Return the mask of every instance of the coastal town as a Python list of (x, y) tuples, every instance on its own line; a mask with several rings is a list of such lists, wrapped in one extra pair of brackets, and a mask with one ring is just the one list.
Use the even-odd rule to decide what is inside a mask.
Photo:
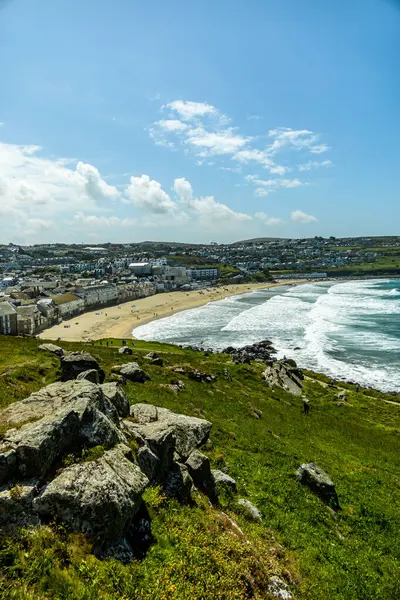
[(400, 238), (327, 238), (317, 237), (310, 239), (258, 239), (229, 244), (210, 243), (206, 245), (195, 245), (176, 243), (148, 242), (128, 244), (106, 244), (97, 246), (50, 244), (32, 246), (6, 245), (0, 246), (0, 334), (32, 336), (83, 313), (134, 301), (164, 292), (192, 292), (245, 284), (252, 285), (283, 280), (322, 279), (329, 277), (400, 275)]

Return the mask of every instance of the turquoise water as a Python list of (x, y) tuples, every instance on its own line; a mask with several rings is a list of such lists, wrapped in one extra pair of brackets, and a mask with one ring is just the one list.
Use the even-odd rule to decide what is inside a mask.
[(135, 337), (142, 339), (164, 341), (173, 343), (203, 345), (217, 349), (232, 345), (237, 347), (265, 339), (270, 339), (281, 356), (293, 357), (302, 367), (316, 370), (338, 378), (351, 380), (386, 391), (400, 391), (400, 280), (355, 281), (307, 283), (292, 287), (284, 286), (269, 290), (262, 290), (212, 303), (200, 308), (185, 311), (140, 327), (134, 330)]

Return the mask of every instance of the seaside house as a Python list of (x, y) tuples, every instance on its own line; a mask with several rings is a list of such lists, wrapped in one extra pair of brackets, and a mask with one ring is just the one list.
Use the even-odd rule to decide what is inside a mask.
[(17, 316), (17, 311), (11, 303), (7, 302), (0, 302), (0, 335), (18, 335)]
[(85, 308), (85, 303), (84, 299), (72, 293), (67, 292), (63, 294), (59, 294), (51, 296), (51, 298), (56, 306), (58, 307), (60, 314), (61, 318), (67, 319), (72, 317), (80, 313), (84, 312)]

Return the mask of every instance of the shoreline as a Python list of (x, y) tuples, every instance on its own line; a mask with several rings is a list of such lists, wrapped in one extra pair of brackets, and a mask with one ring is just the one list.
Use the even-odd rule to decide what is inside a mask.
[(134, 329), (149, 322), (171, 316), (179, 312), (196, 308), (233, 296), (245, 294), (253, 291), (288, 285), (294, 285), (308, 281), (295, 279), (280, 282), (268, 282), (253, 284), (243, 284), (229, 285), (218, 288), (208, 288), (201, 290), (163, 292), (148, 297), (130, 301), (120, 304), (102, 308), (75, 316), (43, 331), (37, 337), (43, 340), (80, 342), (93, 341), (107, 338), (124, 339), (134, 339)]

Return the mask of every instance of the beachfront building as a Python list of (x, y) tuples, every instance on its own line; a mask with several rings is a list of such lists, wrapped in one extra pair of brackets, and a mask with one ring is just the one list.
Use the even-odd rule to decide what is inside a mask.
[(58, 307), (61, 317), (65, 319), (71, 318), (71, 317), (80, 313), (84, 312), (85, 308), (85, 303), (84, 299), (74, 294), (67, 292), (68, 293), (53, 295), (51, 298), (56, 306)]
[(147, 276), (152, 274), (152, 264), (149, 262), (138, 262), (136, 263), (132, 263), (129, 265), (129, 269), (130, 269), (132, 273), (138, 276)]
[(46, 328), (48, 324), (47, 318), (40, 312), (36, 304), (28, 304), (16, 308), (18, 329), (18, 334), (31, 336)]
[(193, 268), (187, 270), (188, 275), (190, 279), (195, 280), (201, 280), (214, 281), (219, 278), (219, 268)]
[(17, 314), (16, 310), (12, 304), (8, 302), (0, 302), (0, 335), (17, 335), (18, 331), (17, 320)]
[(108, 283), (77, 287), (76, 294), (84, 299), (86, 311), (92, 308), (118, 303), (118, 289), (116, 285)]

